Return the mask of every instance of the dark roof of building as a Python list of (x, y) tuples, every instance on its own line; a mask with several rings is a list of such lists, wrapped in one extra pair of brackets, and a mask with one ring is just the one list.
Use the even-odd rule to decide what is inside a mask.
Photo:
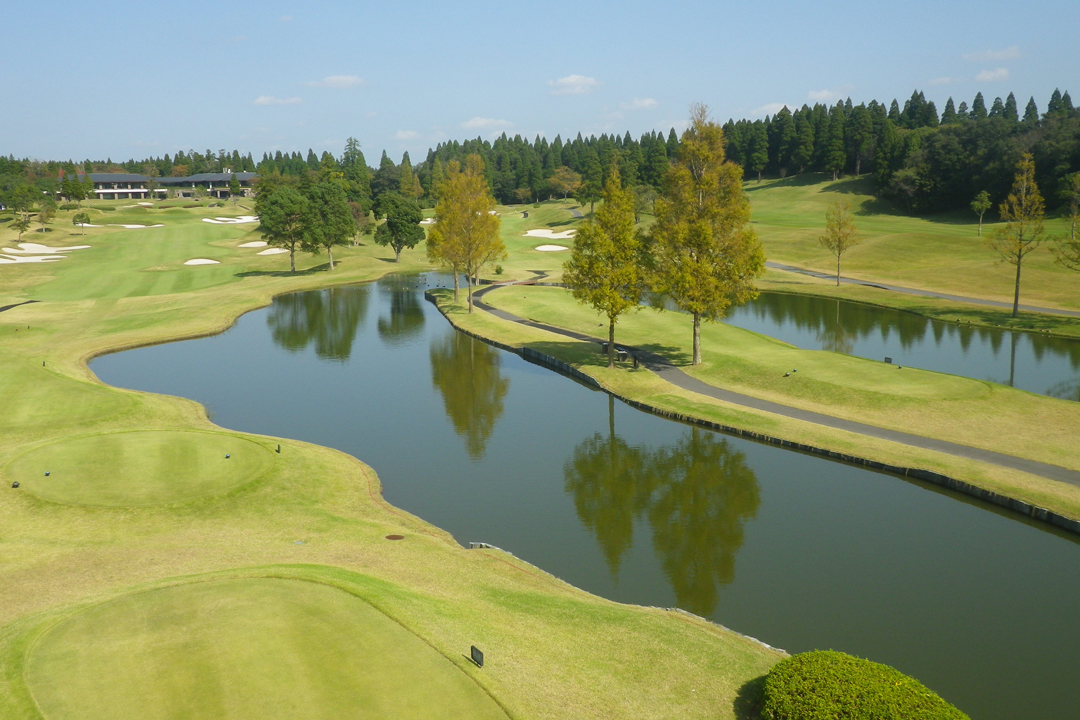
[[(159, 185), (174, 185), (204, 182), (229, 182), (233, 174), (237, 177), (238, 181), (245, 182), (255, 179), (258, 175), (253, 172), (236, 172), (238, 173), (202, 173), (186, 177), (166, 177), (154, 178)], [(115, 173), (90, 173), (89, 176), (93, 182), (111, 183), (148, 182), (150, 177), (139, 174)]]
[(207, 181), (218, 182), (229, 182), (234, 174), (239, 181), (247, 181), (256, 177), (256, 173), (252, 172), (237, 172), (233, 173), (199, 173), (185, 179), (192, 182), (203, 182)]
[(90, 173), (89, 176), (93, 182), (147, 182), (148, 176), (137, 174), (115, 173)]

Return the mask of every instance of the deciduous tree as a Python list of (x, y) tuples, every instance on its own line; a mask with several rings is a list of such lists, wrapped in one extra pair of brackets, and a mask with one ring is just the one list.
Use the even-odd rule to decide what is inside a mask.
[(1044, 239), (1044, 228), (1043, 223), (1045, 212), (1044, 202), (1035, 181), (1035, 165), (1031, 153), (1023, 153), (1017, 165), (1017, 170), (1011, 192), (999, 206), (999, 212), (1005, 226), (994, 232), (987, 240), (989, 246), (999, 254), (1001, 261), (1015, 265), (1016, 269), (1012, 317), (1016, 317), (1018, 313), (1022, 261), (1025, 256), (1037, 248)]
[[(88, 213), (84, 211), (75, 214), (72, 219), (73, 226), (77, 227), (86, 228), (84, 227), (90, 224), (90, 217)], [(85, 229), (83, 230), (82, 234), (85, 234)]]
[(261, 232), (268, 245), (288, 249), (290, 256), (290, 272), (295, 273), (295, 251), (302, 246), (304, 235), (304, 218), (307, 206), (307, 199), (294, 188), (287, 186), (280, 186), (265, 195), (260, 187), (259, 203)]
[(849, 249), (859, 244), (861, 240), (851, 214), (849, 205), (845, 202), (834, 202), (826, 212), (826, 226), (825, 233), (819, 237), (819, 244), (836, 256), (837, 264), (836, 285), (839, 286), (841, 258)]
[(977, 214), (979, 218), (978, 232), (978, 236), (981, 237), (981, 230), (983, 222), (983, 217), (985, 213), (992, 205), (987, 191), (983, 190), (975, 197), (970, 206), (973, 212)]
[(564, 265), (564, 282), (578, 302), (590, 306), (608, 319), (608, 367), (614, 367), (614, 348), (615, 324), (619, 316), (629, 311), (639, 309), (645, 286), (642, 239), (634, 228), (634, 202), (632, 194), (622, 187), (618, 166), (612, 168), (605, 183), (602, 196), (603, 202), (593, 218), (580, 226), (575, 236), (571, 257)]
[(582, 181), (580, 174), (565, 166), (560, 166), (556, 171), (550, 182), (555, 191), (562, 194), (565, 200), (568, 196), (576, 192), (581, 185)]
[(1058, 238), (1056, 246), (1053, 250), (1058, 263), (1070, 269), (1080, 271), (1080, 241), (1077, 237), (1077, 226), (1080, 222), (1080, 171), (1069, 176), (1062, 194), (1065, 200), (1065, 216), (1070, 224), (1070, 230), (1068, 238)]
[(655, 203), (656, 220), (651, 235), (652, 260), (655, 270), (654, 289), (669, 298), (681, 309), (693, 315), (693, 364), (701, 363), (700, 340), (700, 321), (721, 319), (731, 304), (743, 302), (756, 296), (754, 279), (763, 273), (765, 257), (761, 244), (749, 223), (750, 205), (742, 186), (742, 167), (725, 161), (723, 129), (709, 118), (707, 106), (695, 105), (692, 109), (690, 126), (683, 134), (676, 161), (666, 174), (666, 195)]
[(423, 218), (422, 212), (414, 199), (405, 197), (397, 193), (386, 193), (380, 197), (377, 206), (377, 215), (385, 216), (385, 222), (375, 230), (374, 240), (377, 244), (391, 247), (395, 252), (395, 262), (399, 262), (401, 251), (406, 248), (414, 248), (424, 237), (425, 233), (420, 223)]
[(56, 203), (50, 197), (46, 197), (41, 201), (37, 215), (37, 219), (41, 227), (39, 232), (44, 232), (46, 224), (50, 222), (55, 216), (57, 210)]
[(330, 272), (334, 269), (332, 250), (333, 246), (346, 244), (354, 231), (354, 222), (349, 207), (342, 181), (331, 178), (324, 178), (312, 185), (307, 194), (308, 200), (303, 222), (304, 230), (303, 249), (316, 254), (325, 249), (328, 254)]
[(479, 155), (469, 155), (463, 168), (459, 161), (451, 161), (436, 210), (436, 221), (429, 232), (427, 241), (428, 255), (434, 261), (452, 269), (455, 277), (455, 301), (458, 293), (458, 272), (464, 272), (468, 283), (468, 312), (473, 311), (472, 288), (475, 278), (487, 263), (506, 257), (506, 250), (499, 234), (500, 217), (492, 212), (495, 206), (483, 174), (483, 163)]

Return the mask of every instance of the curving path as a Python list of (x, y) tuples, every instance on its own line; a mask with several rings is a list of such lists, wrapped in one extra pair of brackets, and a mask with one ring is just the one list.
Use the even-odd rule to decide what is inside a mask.
[[(948, 294), (845, 277), (841, 275), (840, 282), (846, 284), (851, 284), (882, 289), (915, 296), (935, 298), (964, 303), (1011, 310), (1012, 303)], [(766, 267), (794, 273), (802, 274), (821, 279), (835, 280), (836, 275), (778, 263), (771, 261), (766, 261)], [(1062, 309), (1020, 304), (1018, 308), (1023, 311), (1037, 313), (1062, 315), (1080, 318), (1080, 311), (1074, 311)]]
[[(686, 390), (734, 404), (820, 425), (924, 449), (931, 450), (1024, 472), (1080, 487), (1080, 472), (1058, 466), (964, 445), (883, 428), (788, 406), (710, 385), (687, 374), (661, 357), (630, 346), (621, 346), (629, 350), (649, 369), (671, 384)], [(499, 318), (523, 325), (540, 329), (584, 342), (601, 343), (606, 341), (588, 335), (533, 321), (493, 307), (483, 300), (483, 295), (506, 284), (486, 287), (473, 293), (473, 301), (475, 306)]]

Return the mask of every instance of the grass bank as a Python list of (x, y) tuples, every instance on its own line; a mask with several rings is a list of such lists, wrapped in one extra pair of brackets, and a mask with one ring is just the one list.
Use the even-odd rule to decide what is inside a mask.
[[(323, 652), (291, 653), (288, 636), (313, 632), (358, 603), (356, 633), (369, 632), (374, 647), (411, 642), (408, 660), (461, 691), (470, 715), (504, 714), (516, 718), (612, 717), (746, 717), (739, 691), (782, 657), (755, 642), (674, 611), (621, 605), (584, 593), (502, 551), (462, 549), (448, 534), (382, 501), (378, 477), (363, 462), (334, 450), (295, 441), (236, 433), (214, 426), (194, 401), (106, 387), (85, 366), (90, 357), (119, 349), (218, 332), (277, 294), (373, 279), (389, 271), (424, 269), (422, 250), (406, 251), (397, 266), (388, 250), (368, 244), (335, 252), (336, 270), (327, 272), (322, 257), (298, 256), (298, 274), (288, 274), (288, 255), (266, 256), (239, 245), (259, 239), (252, 225), (214, 225), (201, 219), (243, 213), (230, 208), (120, 208), (92, 214), (93, 223), (162, 224), (162, 228), (70, 228), (70, 213), (62, 213), (48, 233), (25, 233), (23, 242), (92, 246), (56, 263), (0, 265), (0, 306), (38, 300), (0, 313), (0, 569), (0, 716), (7, 718), (86, 717), (91, 705), (77, 702), (74, 690), (115, 701), (104, 712), (115, 718), (183, 715), (205, 707), (230, 717), (313, 717), (340, 707), (340, 691), (307, 681), (333, 666), (362, 669), (387, 688), (411, 687), (400, 662), (330, 633)], [(132, 684), (131, 672), (147, 654), (181, 660)], [(276, 652), (294, 662), (288, 685), (279, 671), (255, 672)], [(261, 695), (304, 700), (270, 706), (236, 701)], [(423, 699), (402, 717), (431, 717), (439, 709)], [(485, 651), (487, 663), (479, 670), (465, 657), (473, 643)], [(86, 466), (104, 458), (116, 472), (93, 474)], [(57, 463), (57, 483), (45, 485), (44, 463)], [(272, 579), (276, 605), (258, 605)], [(219, 265), (185, 266), (190, 258), (218, 259)], [(88, 667), (116, 676), (96, 685)], [(12, 248), (16, 234), (3, 227), (0, 242)], [(86, 647), (80, 638), (102, 638), (103, 647)], [(146, 619), (131, 626), (111, 621), (117, 617)], [(415, 640), (400, 640), (389, 621)], [(218, 677), (219, 687), (192, 688)], [(218, 662), (227, 656), (251, 662)], [(19, 477), (27, 487), (9, 487)]]

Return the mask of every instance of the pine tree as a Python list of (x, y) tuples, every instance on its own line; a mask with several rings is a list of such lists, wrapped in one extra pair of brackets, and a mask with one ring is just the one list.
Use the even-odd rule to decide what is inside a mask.
[(829, 114), (829, 137), (827, 153), (825, 160), (825, 169), (832, 173), (832, 180), (836, 180), (845, 167), (846, 157), (844, 150), (844, 127), (845, 123), (842, 104), (838, 104)]
[(1004, 103), (1000, 97), (996, 97), (993, 102), (991, 107), (988, 113), (988, 117), (993, 118), (1004, 118)]
[(954, 103), (952, 97), (950, 96), (947, 101), (945, 108), (942, 114), (941, 121), (941, 125), (949, 125), (953, 124), (957, 121)]
[(968, 107), (966, 101), (962, 101), (959, 106), (957, 110), (957, 121), (962, 122), (962, 121), (970, 119), (970, 115)]
[(1033, 97), (1030, 97), (1025, 109), (1022, 125), (1027, 129), (1031, 129), (1038, 125), (1039, 121), (1039, 111)]
[(752, 132), (748, 148), (748, 159), (747, 170), (757, 175), (757, 182), (761, 182), (763, 172), (768, 163), (769, 158), (768, 151), (768, 135), (765, 124), (761, 121), (756, 121), (752, 127)]
[(794, 148), (791, 154), (792, 161), (799, 167), (801, 173), (811, 161), (813, 156), (814, 144), (813, 128), (808, 118), (807, 113), (799, 112), (795, 120), (795, 139)]
[(1061, 94), (1059, 90), (1055, 88), (1048, 103), (1047, 110), (1044, 117), (1050, 117), (1059, 114), (1063, 107)]
[(888, 119), (897, 124), (901, 123), (901, 112), (897, 100), (893, 99), (888, 112)]
[(1017, 102), (1014, 94), (1010, 92), (1005, 102), (1003, 116), (1008, 123), (1015, 125), (1019, 120)]
[(978, 92), (973, 101), (970, 116), (971, 118), (976, 120), (985, 119), (987, 116), (987, 112), (984, 99), (982, 93)]

